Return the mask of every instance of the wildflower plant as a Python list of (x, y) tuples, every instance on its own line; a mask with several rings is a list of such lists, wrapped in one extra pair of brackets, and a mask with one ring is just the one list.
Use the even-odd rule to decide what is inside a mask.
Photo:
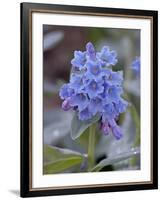
[[(128, 102), (122, 98), (123, 92), (123, 71), (114, 71), (112, 67), (118, 63), (116, 51), (111, 50), (106, 46), (103, 47), (100, 52), (96, 52), (95, 48), (91, 42), (86, 43), (86, 50), (82, 52), (82, 51), (74, 51), (74, 57), (71, 62), (72, 66), (69, 83), (63, 85), (60, 90), (59, 94), (61, 99), (63, 100), (62, 104), (62, 108), (64, 111), (73, 110), (74, 112), (74, 118), (72, 121), (72, 139), (76, 139), (78, 137), (89, 127), (89, 144), (88, 155), (90, 164), (88, 168), (92, 168), (94, 164), (94, 139), (95, 125), (98, 123), (102, 133), (106, 136), (112, 133), (116, 140), (122, 139), (123, 133), (121, 128), (117, 122), (120, 114), (125, 112), (128, 106)], [(137, 66), (138, 61), (131, 66)]]
[(125, 112), (128, 105), (128, 102), (124, 100), (121, 96), (123, 93), (122, 80), (123, 82), (123, 75), (122, 71), (113, 71), (112, 68), (117, 62), (117, 55), (115, 51), (110, 51), (109, 47), (103, 47), (100, 52), (96, 52), (93, 44), (89, 42), (86, 46), (86, 51), (83, 52), (79, 51), (74, 51), (74, 57), (71, 62), (72, 66), (72, 71), (69, 83), (63, 85), (60, 91), (60, 96), (63, 101), (62, 105), (62, 109), (66, 111), (72, 109), (76, 112), (79, 120), (84, 121), (91, 119), (96, 115), (100, 116), (99, 117), (99, 121), (103, 134), (108, 135), (111, 131), (116, 139), (120, 139), (123, 134), (121, 128), (117, 125), (116, 121), (121, 113)]

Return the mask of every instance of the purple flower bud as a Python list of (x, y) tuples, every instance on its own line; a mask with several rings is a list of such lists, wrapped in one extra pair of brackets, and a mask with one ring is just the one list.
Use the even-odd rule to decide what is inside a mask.
[(69, 101), (71, 99), (68, 98), (66, 99), (62, 102), (62, 109), (65, 111), (69, 111), (67, 110), (71, 109), (71, 107)]
[(101, 126), (102, 133), (105, 135), (108, 135), (110, 131), (110, 128), (108, 123), (106, 122), (104, 123), (102, 123)]
[(95, 49), (92, 43), (90, 42), (88, 42), (86, 46), (87, 54), (89, 57), (89, 58), (93, 59), (92, 60), (96, 58), (96, 54)]
[(122, 135), (123, 137), (122, 129), (117, 125), (112, 128), (112, 132), (115, 137), (117, 140), (121, 139)]
[(114, 119), (110, 119), (112, 120), (109, 120), (109, 124), (111, 128), (112, 129), (117, 126), (117, 125)]

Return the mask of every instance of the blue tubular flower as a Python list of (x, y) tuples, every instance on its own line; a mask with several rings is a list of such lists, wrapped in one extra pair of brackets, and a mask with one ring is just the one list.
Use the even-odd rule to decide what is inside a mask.
[(100, 75), (102, 70), (101, 66), (99, 62), (97, 63), (98, 62), (94, 62), (90, 60), (86, 63), (86, 64), (88, 76), (91, 76), (95, 79)]
[(128, 102), (121, 98), (115, 105), (115, 108), (118, 113), (122, 113), (125, 112), (128, 106)]
[(89, 98), (93, 98), (98, 96), (98, 94), (101, 94), (103, 92), (104, 88), (102, 84), (102, 82), (97, 82), (94, 80), (90, 81), (87, 85), (86, 87), (85, 85), (85, 90), (89, 97)]
[(121, 139), (121, 138), (123, 135), (121, 127), (119, 127), (118, 125), (116, 126), (113, 128), (112, 127), (112, 132), (114, 136), (117, 140)]
[(139, 57), (135, 57), (137, 58), (132, 62), (131, 67), (136, 73), (138, 76), (140, 73), (140, 58)]
[(72, 65), (80, 70), (84, 67), (86, 60), (86, 52), (79, 51), (75, 51), (74, 53), (74, 57), (71, 62)]
[(115, 108), (115, 104), (114, 103), (110, 103), (108, 104), (107, 104), (103, 107), (102, 120), (104, 122), (108, 121), (117, 117), (118, 117), (118, 113), (116, 109)]
[(74, 89), (75, 92), (81, 92), (82, 91), (84, 87), (83, 80), (83, 75), (79, 74), (74, 74), (76, 75), (72, 74), (70, 81), (70, 85), (72, 89)]
[(103, 69), (100, 62), (96, 61), (95, 62), (90, 60), (88, 60), (86, 64), (86, 69), (87, 69), (85, 73), (85, 79), (84, 77), (85, 83), (85, 84), (92, 80), (92, 79), (96, 81), (97, 82), (101, 82), (103, 81), (105, 76), (108, 76), (109, 72), (108, 70)]
[(108, 77), (107, 76), (107, 81), (109, 84), (110, 85), (114, 86), (115, 84), (115, 86), (119, 85), (120, 86), (123, 80), (123, 73), (120, 71), (116, 72), (110, 71), (110, 73)]
[(109, 123), (110, 126), (113, 134), (114, 136), (117, 140), (121, 139), (122, 135), (123, 135), (122, 130), (116, 123), (115, 120), (110, 120)]
[(110, 50), (109, 48), (105, 46), (105, 47), (102, 48), (101, 52), (97, 53), (97, 56), (101, 59), (102, 65), (102, 66), (106, 67), (104, 66), (108, 66), (115, 65), (117, 63), (117, 59), (116, 56), (117, 58), (117, 53), (114, 51), (110, 51)]
[(89, 111), (91, 112), (93, 116), (97, 114), (98, 113), (102, 112), (103, 107), (102, 103), (102, 99), (97, 97), (93, 99), (90, 99), (89, 107)]
[(74, 67), (78, 69), (73, 71), (70, 77), (70, 80), (68, 84), (64, 84), (60, 90), (60, 98), (64, 100), (62, 104), (62, 109), (66, 111), (70, 109), (74, 110), (77, 114), (78, 118), (83, 121), (90, 119), (96, 115), (100, 116), (99, 122), (101, 125), (101, 129), (104, 135), (108, 135), (111, 131), (116, 139), (120, 139), (122, 136), (122, 131), (120, 127), (115, 123), (121, 113), (125, 112), (128, 105), (128, 102), (124, 100), (121, 96), (123, 93), (123, 89), (122, 85), (123, 79), (123, 75), (121, 71), (114, 71), (108, 67), (116, 64), (117, 60), (115, 51), (110, 51), (108, 47), (103, 47), (100, 52), (96, 53), (95, 49), (92, 43), (88, 42), (86, 46), (86, 52), (76, 51), (74, 53), (74, 58), (71, 62), (73, 68)]
[(110, 86), (108, 90), (108, 98), (112, 100), (112, 102), (117, 102), (120, 97), (121, 93), (122, 95), (123, 89), (122, 88), (118, 86), (119, 87), (116, 87), (113, 85), (114, 86)]
[(121, 139), (121, 138), (123, 135), (122, 130), (116, 123), (114, 119), (107, 121), (106, 119), (106, 121), (102, 123), (102, 128), (101, 126), (102, 132), (106, 135), (108, 135), (111, 131), (112, 133), (117, 140)]
[(70, 89), (70, 84), (64, 84), (61, 88), (59, 94), (59, 95), (61, 99), (65, 99), (71, 96), (74, 92), (74, 91), (71, 87)]
[(88, 98), (86, 94), (82, 93), (77, 93), (79, 94), (73, 95), (70, 99), (70, 105), (74, 107), (77, 106), (78, 110), (80, 111), (84, 110), (87, 106), (89, 102), (88, 103)]
[(102, 94), (104, 97), (103, 101), (107, 104), (108, 103), (114, 102), (114, 103), (119, 101), (120, 97), (120, 95), (121, 95), (123, 91), (121, 87), (113, 85), (113, 86), (108, 85), (105, 87), (104, 94)]

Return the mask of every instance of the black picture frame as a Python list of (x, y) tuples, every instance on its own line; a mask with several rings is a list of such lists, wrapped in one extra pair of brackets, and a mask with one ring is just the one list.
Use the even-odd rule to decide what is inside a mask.
[[(158, 12), (150, 10), (140, 10), (113, 8), (108, 8), (90, 7), (82, 6), (60, 5), (49, 4), (27, 3), (21, 3), (21, 176), (21, 180), (20, 193), (21, 197), (32, 197), (37, 196), (58, 195), (78, 194), (89, 193), (110, 192), (121, 191), (140, 190), (153, 189), (158, 189)], [(54, 11), (61, 12), (83, 13), (86, 14), (91, 13), (93, 16), (93, 13), (100, 15), (106, 13), (112, 15), (116, 15), (128, 17), (132, 16), (137, 17), (150, 18), (152, 21), (152, 73), (152, 83), (151, 81), (152, 95), (151, 97), (152, 101), (152, 130), (153, 134), (152, 143), (152, 181), (147, 183), (142, 182), (137, 184), (118, 184), (111, 186), (87, 186), (65, 188), (49, 188), (51, 189), (43, 188), (37, 189), (31, 188), (31, 158), (30, 154), (32, 146), (31, 145), (32, 117), (32, 113), (31, 96), (32, 86), (31, 82), (32, 78), (31, 61), (32, 58), (31, 53), (31, 44), (32, 42), (30, 38), (31, 30), (31, 16), (33, 12), (47, 12), (49, 13)]]

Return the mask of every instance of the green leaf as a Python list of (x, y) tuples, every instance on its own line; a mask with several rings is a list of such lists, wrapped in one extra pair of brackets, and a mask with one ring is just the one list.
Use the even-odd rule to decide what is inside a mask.
[(104, 159), (97, 164), (91, 171), (95, 172), (99, 171), (104, 167), (110, 165), (112, 165), (118, 162), (131, 158), (132, 156), (136, 156), (140, 154), (140, 148), (136, 147), (137, 148), (133, 148), (128, 152), (121, 153), (113, 156), (109, 158)]
[(77, 114), (75, 113), (72, 120), (71, 125), (71, 136), (73, 140), (77, 139), (86, 129), (94, 123), (98, 121), (100, 117), (99, 115), (94, 116), (94, 117), (89, 120), (83, 121), (79, 120)]
[(85, 156), (81, 154), (78, 152), (73, 151), (68, 149), (64, 149), (56, 147), (45, 145), (44, 146), (44, 160), (43, 173), (46, 174), (50, 174), (62, 172), (76, 165), (78, 165), (82, 163), (84, 159)]

